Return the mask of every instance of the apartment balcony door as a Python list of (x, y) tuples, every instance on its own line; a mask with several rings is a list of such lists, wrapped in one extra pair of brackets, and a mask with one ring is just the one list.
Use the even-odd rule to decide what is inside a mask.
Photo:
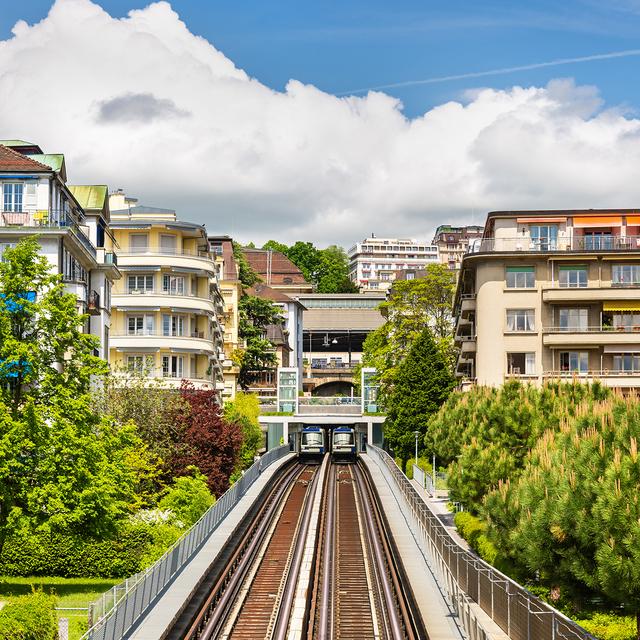
[(162, 356), (162, 368), (164, 377), (182, 378), (184, 373), (183, 360), (184, 360), (182, 356), (175, 356)]

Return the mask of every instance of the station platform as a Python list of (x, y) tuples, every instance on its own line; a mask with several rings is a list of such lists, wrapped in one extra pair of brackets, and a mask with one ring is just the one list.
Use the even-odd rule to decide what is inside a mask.
[(196, 591), (207, 574), (209, 569), (231, 538), (234, 532), (253, 506), (262, 491), (267, 487), (278, 470), (296, 455), (292, 453), (273, 463), (259, 476), (239, 502), (228, 514), (200, 550), (178, 575), (142, 620), (126, 637), (131, 640), (163, 640), (169, 632), (174, 622), (184, 609), (192, 594)]

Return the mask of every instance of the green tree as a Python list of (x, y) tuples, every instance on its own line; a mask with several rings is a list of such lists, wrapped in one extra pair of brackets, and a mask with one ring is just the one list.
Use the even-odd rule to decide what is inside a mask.
[(316, 281), (317, 291), (320, 293), (354, 293), (358, 291), (358, 287), (349, 279), (349, 261), (344, 249), (335, 245), (332, 245), (319, 251), (319, 263)]
[(80, 332), (86, 318), (78, 313), (76, 297), (65, 292), (60, 276), (51, 273), (48, 261), (40, 256), (37, 238), (23, 240), (13, 249), (7, 249), (0, 265), (0, 464), (0, 553), (8, 535), (20, 529), (67, 530), (99, 536), (112, 532), (116, 524), (135, 504), (134, 489), (137, 483), (138, 452), (143, 447), (131, 424), (120, 425), (94, 411), (91, 387), (104, 375), (106, 364), (92, 354), (97, 346), (95, 338)]
[(284, 253), (302, 272), (308, 283), (316, 284), (321, 265), (318, 249), (310, 242), (297, 241), (296, 243), (287, 249)]
[(243, 287), (251, 287), (262, 280), (260, 277), (250, 265), (244, 253), (240, 244), (234, 241), (233, 244), (233, 254), (238, 266), (239, 279)]
[(426, 434), (429, 417), (439, 410), (454, 386), (454, 381), (448, 366), (436, 344), (429, 329), (425, 328), (418, 336), (405, 359), (399, 366), (393, 389), (387, 400), (387, 420), (385, 424), (385, 437), (396, 455), (402, 458), (404, 464), (411, 454), (415, 440), (414, 432), (419, 431), (421, 441)]
[(227, 422), (239, 424), (242, 428), (243, 440), (238, 467), (236, 471), (236, 475), (253, 464), (255, 456), (263, 441), (263, 436), (258, 419), (260, 412), (258, 397), (253, 394), (237, 392), (233, 401), (225, 404), (224, 409), (224, 415)]
[(263, 250), (268, 250), (277, 251), (286, 254), (289, 248), (286, 244), (281, 243), (275, 240), (268, 240), (262, 247)]
[(168, 487), (158, 503), (160, 509), (168, 509), (172, 511), (175, 517), (187, 527), (192, 525), (214, 504), (215, 500), (209, 489), (206, 477), (195, 467), (187, 467), (188, 475), (181, 476), (175, 479), (172, 485)]

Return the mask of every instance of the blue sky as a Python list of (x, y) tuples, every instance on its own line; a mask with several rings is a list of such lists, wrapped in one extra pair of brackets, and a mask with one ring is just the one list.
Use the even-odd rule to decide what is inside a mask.
[[(579, 56), (585, 56), (640, 47), (640, 0), (580, 0), (523, 2), (462, 0), (432, 1), (329, 0), (312, 2), (296, 0), (176, 1), (171, 3), (192, 32), (204, 36), (239, 66), (272, 88), (281, 89), (291, 77), (333, 93), (415, 79), (480, 71)], [(543, 86), (552, 78), (573, 77), (578, 84), (595, 84), (608, 104), (622, 104), (634, 110), (640, 99), (636, 78), (640, 67), (640, 56), (596, 61), (435, 84), (390, 89), (386, 91), (404, 101), (406, 115), (414, 116), (452, 98), (458, 99), (464, 89), (481, 86), (504, 88), (517, 84)], [(48, 0), (27, 0), (23, 2), (5, 2), (0, 17), (0, 38), (8, 38), (13, 24), (21, 17), (31, 23), (44, 17), (52, 3)], [(100, 4), (113, 16), (124, 16), (131, 8), (142, 8), (149, 3), (136, 0), (101, 0)]]

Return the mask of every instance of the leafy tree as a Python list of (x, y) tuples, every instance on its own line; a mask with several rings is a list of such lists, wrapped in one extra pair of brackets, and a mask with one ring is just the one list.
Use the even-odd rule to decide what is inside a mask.
[(282, 323), (282, 317), (279, 309), (271, 301), (251, 295), (245, 294), (239, 300), (239, 335), (245, 342), (245, 347), (235, 351), (232, 357), (240, 368), (238, 382), (243, 389), (247, 389), (254, 380), (259, 372), (270, 370), (277, 365), (277, 359), (272, 344), (266, 337), (267, 326)]
[(319, 265), (317, 279), (317, 291), (321, 293), (353, 293), (358, 292), (358, 287), (349, 279), (349, 261), (344, 249), (335, 245), (331, 245), (325, 249), (319, 251)]
[(301, 270), (307, 282), (317, 284), (318, 275), (320, 270), (321, 264), (319, 253), (317, 248), (310, 242), (297, 241), (296, 243), (284, 251), (285, 255)]
[(92, 354), (97, 345), (95, 338), (80, 332), (86, 317), (78, 314), (76, 297), (65, 292), (60, 276), (51, 273), (48, 261), (40, 255), (37, 238), (23, 240), (13, 249), (7, 249), (0, 265), (0, 423), (0, 554), (8, 535), (19, 530), (68, 531), (98, 536), (109, 534), (136, 502), (134, 494), (143, 448), (131, 424), (121, 425), (94, 412), (91, 388), (104, 375), (106, 364)]
[(239, 279), (243, 287), (251, 287), (262, 280), (260, 277), (250, 265), (242, 249), (241, 245), (234, 241), (233, 244), (233, 252), (235, 260), (238, 265)]
[(233, 401), (225, 404), (224, 409), (224, 417), (227, 422), (238, 424), (242, 427), (243, 438), (238, 467), (236, 471), (236, 475), (253, 464), (255, 455), (262, 444), (263, 436), (258, 419), (260, 412), (258, 397), (253, 394), (238, 392)]
[(215, 496), (219, 496), (229, 487), (229, 478), (237, 465), (242, 441), (242, 429), (240, 425), (228, 422), (222, 417), (220, 408), (217, 403), (215, 390), (198, 390), (184, 380), (179, 391), (189, 410), (178, 416), (178, 426), (182, 435), (183, 448), (173, 457), (171, 465), (174, 475), (186, 475), (191, 473), (190, 467), (196, 466), (206, 477), (209, 488)]
[(187, 467), (186, 471), (189, 475), (182, 476), (175, 479), (171, 487), (167, 488), (165, 493), (158, 503), (158, 507), (163, 510), (167, 509), (171, 510), (177, 519), (187, 527), (191, 526), (203, 515), (208, 508), (214, 504), (215, 500), (208, 488), (207, 479), (196, 467)]
[(404, 462), (411, 454), (415, 440), (414, 431), (420, 432), (422, 440), (426, 434), (429, 417), (439, 410), (454, 386), (454, 381), (447, 364), (437, 347), (429, 329), (425, 328), (419, 335), (412, 346), (406, 359), (400, 364), (392, 391), (387, 400), (387, 420), (385, 424), (385, 437), (397, 456), (401, 457)]
[(268, 240), (262, 247), (263, 250), (268, 250), (277, 251), (286, 254), (288, 247), (287, 245), (279, 242), (275, 240)]

